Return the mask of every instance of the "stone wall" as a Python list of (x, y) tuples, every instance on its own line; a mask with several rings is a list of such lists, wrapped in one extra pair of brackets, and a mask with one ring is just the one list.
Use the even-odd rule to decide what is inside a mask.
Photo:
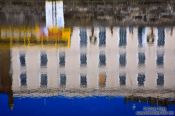
[[(173, 0), (124, 0), (126, 1), (120, 0), (85, 0), (87, 1), (81, 0), (63, 0), (64, 2), (64, 11), (65, 21), (66, 25), (70, 26), (79, 25), (111, 25), (109, 26), (118, 25), (174, 25), (175, 23), (175, 1)], [(0, 0), (0, 24), (8, 23), (13, 24), (29, 24), (44, 23), (45, 25), (45, 0), (29, 0), (24, 1), (22, 0)]]
[(113, 3), (108, 4), (110, 3), (98, 4), (82, 5), (71, 4), (65, 5), (65, 20), (66, 18), (69, 26), (73, 21), (76, 26), (76, 22), (78, 23), (82, 22), (81, 23), (86, 25), (92, 24), (113, 25), (160, 25), (170, 25), (175, 24), (174, 20), (175, 18), (175, 4), (166, 3), (156, 4), (129, 4), (125, 4), (119, 3), (121, 4)]

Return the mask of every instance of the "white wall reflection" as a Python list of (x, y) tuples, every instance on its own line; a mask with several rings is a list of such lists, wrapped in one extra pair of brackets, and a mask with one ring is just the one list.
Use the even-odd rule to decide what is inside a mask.
[(46, 19), (46, 27), (54, 27), (52, 26), (64, 27), (64, 18), (63, 5), (63, 1), (46, 1), (45, 3)]
[[(175, 68), (175, 63), (173, 62), (175, 58), (175, 53), (174, 55), (175, 47), (174, 45), (175, 41), (175, 34), (173, 29), (165, 28), (161, 28), (161, 30), (158, 28), (143, 27), (140, 31), (139, 28), (125, 28), (115, 27), (112, 29), (114, 33), (111, 33), (111, 28), (105, 27), (106, 28), (99, 27), (95, 27), (92, 32), (92, 28), (84, 28), (74, 27), (73, 30), (71, 40), (71, 44), (70, 48), (56, 48), (54, 47), (50, 48), (37, 46), (27, 47), (13, 47), (11, 50), (11, 56), (13, 75), (12, 74), (13, 82), (13, 88), (14, 92), (26, 89), (30, 90), (35, 89), (39, 89), (43, 87), (44, 84), (45, 89), (54, 89), (65, 88), (66, 90), (83, 89), (95, 89), (105, 89), (112, 90), (125, 88), (132, 89), (146, 89), (150, 90), (159, 89), (169, 89), (174, 90), (175, 86), (174, 82)], [(90, 38), (93, 34), (97, 39), (96, 44), (90, 42)], [(147, 41), (148, 37), (151, 33), (154, 40)], [(22, 74), (27, 76), (19, 76)], [(43, 52), (45, 55), (42, 57)], [(46, 65), (43, 67), (42, 65)], [(25, 87), (21, 86), (25, 85)]]

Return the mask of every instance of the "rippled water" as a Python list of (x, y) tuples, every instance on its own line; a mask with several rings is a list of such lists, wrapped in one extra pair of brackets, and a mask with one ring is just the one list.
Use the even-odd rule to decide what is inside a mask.
[(53, 40), (47, 40), (49, 35), (45, 35), (42, 37), (47, 39), (40, 40), (42, 36), (36, 37), (30, 43), (30, 34), (27, 41), (21, 37), (20, 40), (15, 39), (15, 36), (11, 36), (12, 40), (8, 39), (9, 33), (12, 33), (19, 28), (12, 27), (14, 31), (1, 29), (1, 38), (5, 37), (1, 41), (1, 61), (0, 59), (1, 67), (1, 90), (3, 94), (1, 94), (1, 108), (0, 113), (10, 115), (22, 115), (25, 113), (31, 116), (32, 110), (36, 110), (35, 115), (58, 115), (68, 115), (72, 114), (77, 115), (104, 115), (114, 115), (118, 114), (125, 115), (133, 115), (146, 112), (147, 113), (158, 108), (158, 110), (162, 111), (166, 110), (165, 114), (170, 113), (172, 116), (175, 107), (174, 104), (174, 91), (175, 85), (173, 81), (174, 77), (175, 64), (172, 62), (175, 57), (174, 53), (175, 49), (174, 42), (174, 27), (170, 28), (164, 27), (158, 28), (160, 27), (113, 27), (111, 33), (111, 28), (107, 27), (97, 27), (91, 28), (87, 27), (74, 27), (70, 29), (72, 31), (61, 31), (62, 34), (66, 33), (69, 37), (64, 39), (65, 43), (60, 42)]
[[(63, 9), (66, 5), (59, 1), (53, 3), (48, 1), (41, 4), (41, 8), (44, 8), (44, 14), (45, 21), (38, 22), (31, 19), (26, 25), (27, 20), (17, 13), (19, 9), (12, 5), (16, 10), (19, 21), (15, 23), (7, 18), (8, 16), (12, 18), (15, 15), (6, 15), (5, 23), (0, 26), (0, 116), (21, 116), (25, 115), (29, 116), (34, 115), (38, 116), (42, 115), (46, 116), (51, 115), (95, 115), (123, 116), (148, 115), (175, 115), (175, 85), (174, 81), (175, 69), (175, 65), (174, 61), (175, 57), (175, 27), (167, 22), (168, 26), (162, 25), (148, 26), (140, 20), (141, 25), (127, 26), (122, 26), (110, 25), (109, 22), (105, 24), (97, 23), (95, 25), (91, 23), (82, 22), (70, 25), (71, 21), (67, 21), (68, 17)], [(81, 8), (75, 12), (86, 11), (87, 10)], [(167, 11), (173, 14), (170, 7)], [(11, 12), (11, 8), (6, 13)], [(3, 9), (7, 8), (4, 5)], [(39, 9), (38, 12), (43, 9)]]

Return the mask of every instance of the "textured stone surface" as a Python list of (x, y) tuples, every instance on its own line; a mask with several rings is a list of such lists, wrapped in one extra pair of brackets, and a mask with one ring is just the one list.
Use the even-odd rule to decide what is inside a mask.
[[(64, 0), (64, 13), (66, 25), (72, 26), (77, 25), (174, 25), (175, 23), (175, 1), (173, 0), (124, 0), (126, 1), (120, 0), (85, 0), (87, 1), (81, 0)], [(33, 24), (40, 23), (45, 24), (45, 0), (36, 0), (38, 1), (30, 0), (31, 1), (27, 0), (26, 1), (22, 0), (0, 0), (0, 24), (8, 23), (17, 24)]]

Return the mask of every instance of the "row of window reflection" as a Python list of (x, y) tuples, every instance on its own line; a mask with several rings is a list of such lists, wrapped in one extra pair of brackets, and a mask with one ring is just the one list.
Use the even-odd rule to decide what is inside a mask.
[[(106, 79), (107, 77), (105, 73), (101, 73), (103, 74), (99, 74), (99, 86), (100, 88), (104, 88), (106, 85)], [(48, 83), (48, 79), (47, 74), (41, 74), (40, 83), (40, 87), (47, 87)], [(137, 78), (137, 82), (138, 86), (144, 86), (145, 79), (145, 77), (146, 79), (145, 74), (142, 73), (138, 74)], [(85, 88), (87, 87), (87, 75), (85, 74), (81, 74), (80, 77), (80, 87)], [(20, 76), (20, 79), (21, 87), (26, 87), (27, 85), (27, 75), (26, 73), (22, 73)], [(164, 74), (162, 73), (158, 73), (157, 76), (157, 86), (164, 86)], [(67, 78), (66, 74), (60, 74), (60, 79), (59, 84), (60, 82), (60, 87), (62, 88), (66, 87), (66, 82)], [(119, 82), (120, 86), (125, 86), (126, 84), (126, 74), (120, 74), (119, 77)]]
[[(48, 62), (47, 54), (45, 53), (41, 53), (40, 58), (41, 59), (40, 62), (41, 67), (46, 67)], [(120, 54), (119, 58), (119, 62), (120, 66), (125, 67), (127, 63), (126, 54), (127, 53), (123, 53), (121, 54)], [(146, 56), (145, 58), (145, 53), (143, 52), (139, 52), (138, 55), (138, 61), (139, 67), (141, 64), (141, 66), (145, 64)], [(60, 52), (59, 55), (59, 65), (62, 67), (64, 67), (66, 62), (65, 62), (66, 60), (65, 59), (66, 57), (65, 52)], [(99, 66), (105, 66), (106, 64), (106, 56), (104, 52), (100, 52), (99, 57)], [(85, 53), (81, 53), (80, 56), (80, 66), (86, 66), (87, 64), (87, 54)], [(164, 62), (164, 54), (162, 54), (158, 53), (157, 56), (157, 61), (156, 59), (157, 66), (163, 66)], [(22, 67), (26, 66), (26, 61), (25, 54), (21, 54), (20, 57), (20, 62), (21, 66), (24, 66)]]
[[(40, 55), (40, 60), (41, 58), (40, 62), (40, 66), (43, 67), (47, 66), (48, 61), (47, 54), (44, 52), (43, 51)], [(59, 65), (61, 66), (65, 66), (65, 52), (60, 52), (59, 55)], [(25, 67), (26, 65), (26, 55), (24, 54), (20, 54), (20, 63), (22, 67)]]
[[(123, 27), (119, 29), (119, 47), (125, 47), (127, 44), (127, 29)], [(88, 40), (87, 33), (86, 29), (82, 28), (80, 28), (80, 34), (79, 32), (80, 40), (80, 47), (87, 47)], [(163, 28), (158, 28), (158, 36), (157, 45), (160, 46), (164, 46), (165, 44), (165, 29)], [(99, 47), (107, 46), (106, 45), (106, 32), (105, 28), (100, 28), (99, 37)], [(143, 27), (139, 27), (138, 30), (138, 47), (143, 47), (144, 40), (142, 39), (144, 39), (143, 36), (145, 33), (145, 28)], [(149, 41), (149, 39), (147, 38), (148, 40), (146, 41)], [(155, 40), (151, 41), (154, 42), (154, 41)]]

